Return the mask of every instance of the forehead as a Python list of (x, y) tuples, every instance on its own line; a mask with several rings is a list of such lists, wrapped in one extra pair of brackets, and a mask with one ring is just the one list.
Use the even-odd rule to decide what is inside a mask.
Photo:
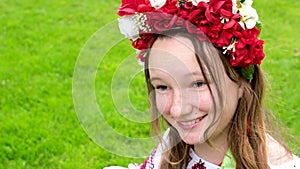
[(190, 72), (190, 73), (198, 71), (200, 71), (200, 68), (195, 55), (194, 48), (192, 43), (189, 39), (181, 37), (169, 37), (165, 38), (161, 38), (155, 41), (151, 49), (149, 56), (149, 66), (150, 72), (152, 71), (158, 70), (166, 72), (172, 74), (185, 74)]

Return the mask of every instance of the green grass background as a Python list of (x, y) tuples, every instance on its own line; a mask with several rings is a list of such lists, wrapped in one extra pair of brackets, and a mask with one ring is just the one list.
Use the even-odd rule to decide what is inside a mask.
[[(97, 168), (101, 168), (110, 165), (126, 165), (130, 162), (142, 162), (143, 159), (133, 159), (118, 156), (104, 150), (91, 140), (81, 127), (74, 109), (72, 97), (72, 78), (75, 63), (81, 49), (90, 36), (101, 27), (117, 18), (116, 11), (120, 4), (119, 0), (101, 1), (88, 0), (83, 2), (73, 1), (2, 0), (0, 4), (0, 168)], [(299, 83), (300, 77), (300, 39), (299, 35), (300, 1), (296, 0), (257, 0), (254, 4), (263, 23), (261, 38), (265, 40), (265, 48), (266, 58), (262, 66), (266, 72), (271, 85), (266, 104), (274, 111), (276, 115), (287, 127), (284, 131), (288, 130), (294, 137), (286, 140), (295, 154), (300, 155), (299, 145), (300, 125), (299, 121), (300, 117), (300, 87)], [(123, 119), (117, 116), (111, 117), (110, 113), (115, 112), (113, 102), (109, 100), (111, 93), (101, 87), (109, 83), (117, 65), (111, 62), (122, 58), (115, 58), (99, 67), (99, 72), (103, 71), (107, 76), (96, 75), (96, 90), (97, 98), (107, 98), (107, 102), (98, 101), (101, 109), (104, 111), (109, 123), (118, 131), (128, 136), (149, 136), (149, 124), (140, 125)], [(130, 96), (134, 105), (146, 108), (147, 101), (143, 96), (145, 92), (142, 87), (138, 90), (131, 86)], [(124, 42), (122, 49), (113, 51), (110, 56), (116, 56), (120, 51), (130, 54), (133, 50), (128, 42)], [(140, 87), (142, 83), (141, 74), (134, 82)]]

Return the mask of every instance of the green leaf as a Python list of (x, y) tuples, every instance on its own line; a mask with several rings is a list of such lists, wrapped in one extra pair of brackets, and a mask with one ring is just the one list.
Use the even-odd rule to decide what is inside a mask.
[(262, 24), (259, 20), (256, 24), (256, 26), (260, 31), (262, 28)]
[(254, 71), (254, 65), (250, 65), (248, 69), (245, 69), (244, 66), (241, 70), (241, 73), (244, 78), (251, 81), (253, 77)]

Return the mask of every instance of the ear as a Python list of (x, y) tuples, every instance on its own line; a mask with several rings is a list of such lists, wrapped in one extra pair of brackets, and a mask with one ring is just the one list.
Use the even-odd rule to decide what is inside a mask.
[(238, 90), (238, 98), (240, 99), (243, 95), (244, 89), (244, 85), (240, 85), (239, 89)]

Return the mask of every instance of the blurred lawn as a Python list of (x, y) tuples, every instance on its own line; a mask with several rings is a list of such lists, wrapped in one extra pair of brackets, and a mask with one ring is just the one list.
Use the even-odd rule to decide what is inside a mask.
[[(78, 55), (82, 47), (91, 35), (103, 26), (117, 18), (116, 11), (120, 4), (119, 0), (78, 2), (74, 1), (39, 1), (35, 0), (17, 1), (1, 0), (0, 5), (0, 112), (0, 168), (101, 168), (108, 165), (126, 165), (130, 162), (142, 162), (142, 159), (131, 159), (117, 156), (102, 149), (89, 139), (80, 125), (73, 106), (72, 93), (72, 79), (74, 66)], [(271, 1), (265, 0), (257, 0), (254, 4), (263, 23), (262, 37), (265, 41), (265, 49), (267, 57), (262, 65), (266, 72), (272, 87), (267, 96), (267, 104), (289, 129), (294, 138), (287, 141), (296, 154), (300, 155), (299, 145), (300, 125), (299, 121), (300, 117), (300, 87), (299, 83), (300, 77), (300, 39), (299, 34), (300, 2), (296, 0), (275, 0)], [(109, 90), (102, 87), (109, 84), (117, 65), (108, 61), (106, 65), (99, 65), (99, 72), (103, 71), (105, 76), (96, 75), (96, 92), (100, 108), (106, 112), (105, 117), (111, 112), (115, 112), (113, 102), (108, 100), (111, 96)], [(149, 136), (149, 127), (146, 123), (144, 127), (129, 121), (120, 121), (120, 117), (112, 117), (107, 121), (119, 131), (128, 136)], [(131, 99), (136, 105), (145, 108), (147, 101), (142, 96), (144, 91), (131, 88)], [(115, 51), (131, 54), (133, 50), (127, 41), (123, 48)], [(139, 76), (133, 83), (142, 84), (142, 76)], [(118, 53), (111, 52), (112, 57)], [(116, 58), (120, 62), (123, 58)], [(108, 101), (104, 103), (101, 98)]]

